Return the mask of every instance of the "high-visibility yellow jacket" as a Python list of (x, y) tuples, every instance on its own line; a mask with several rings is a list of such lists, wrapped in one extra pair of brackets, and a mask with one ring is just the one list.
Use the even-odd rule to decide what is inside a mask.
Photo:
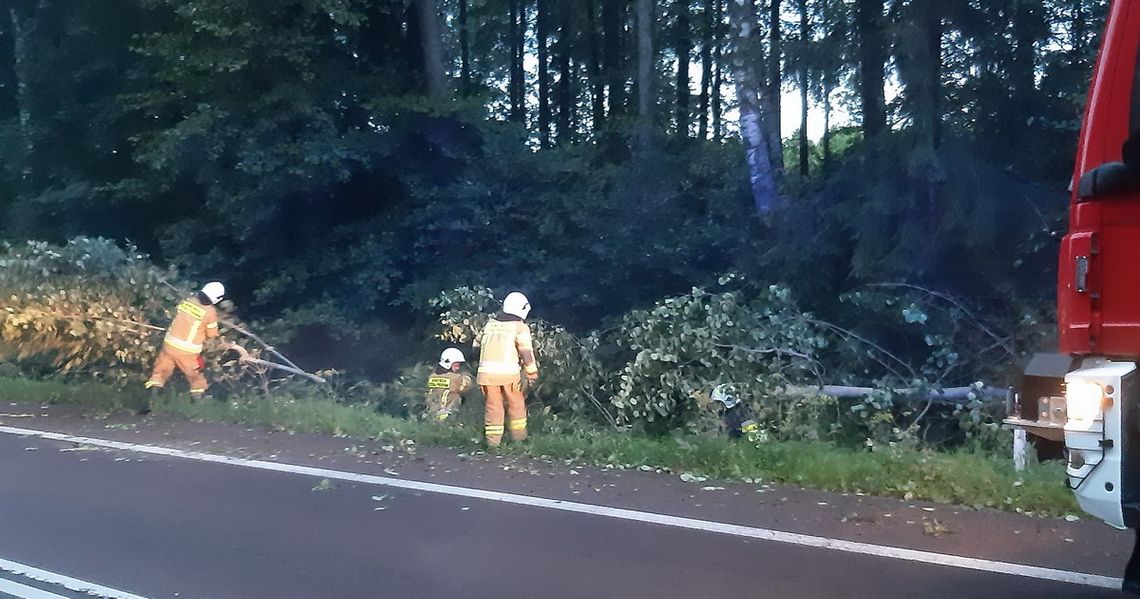
[(166, 348), (194, 355), (200, 355), (205, 339), (217, 337), (219, 333), (217, 312), (215, 307), (201, 304), (197, 298), (189, 298), (180, 303), (177, 308), (173, 321), (167, 331), (164, 341)]
[(481, 350), (477, 379), (478, 384), (482, 386), (501, 386), (519, 383), (521, 379), (520, 368), (530, 374), (537, 374), (538, 368), (534, 353), (531, 332), (528, 325), (520, 318), (512, 315), (500, 314), (490, 320), (485, 327), (481, 336), (474, 341), (473, 345)]
[(448, 414), (458, 406), (462, 395), (468, 392), (473, 382), (472, 378), (468, 374), (461, 372), (455, 372), (439, 367), (429, 376), (427, 386), (427, 404), (438, 416)]

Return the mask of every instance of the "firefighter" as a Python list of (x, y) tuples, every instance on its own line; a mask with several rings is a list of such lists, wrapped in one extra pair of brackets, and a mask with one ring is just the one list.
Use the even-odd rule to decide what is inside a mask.
[(442, 352), (437, 368), (428, 379), (427, 390), (427, 401), (429, 409), (437, 422), (445, 422), (459, 405), (463, 395), (469, 391), (473, 383), (472, 378), (467, 374), (461, 371), (466, 359), (461, 350), (454, 348), (448, 348)]
[(500, 445), (504, 432), (504, 401), (508, 420), (506, 426), (513, 441), (521, 441), (527, 439), (527, 415), (521, 381), (520, 369), (524, 371), (528, 380), (535, 381), (538, 377), (538, 366), (535, 359), (530, 329), (525, 321), (531, 309), (528, 299), (521, 293), (515, 292), (508, 295), (504, 301), (502, 311), (488, 322), (480, 337), (474, 341), (473, 346), (482, 349), (477, 374), (477, 381), (485, 396), (485, 436), (488, 447), (496, 447)]
[(181, 302), (177, 307), (173, 321), (168, 329), (151, 375), (145, 384), (147, 390), (162, 389), (175, 369), (181, 370), (189, 383), (191, 397), (198, 398), (203, 397), (209, 386), (203, 373), (204, 361), (201, 354), (205, 340), (219, 336), (217, 311), (214, 306), (223, 299), (226, 292), (221, 282), (209, 282), (196, 295)]
[(759, 424), (753, 419), (747, 406), (737, 396), (733, 385), (723, 384), (714, 388), (711, 397), (712, 401), (720, 403), (724, 406), (723, 417), (726, 429), (730, 437), (735, 439), (747, 436), (751, 438), (759, 433)]

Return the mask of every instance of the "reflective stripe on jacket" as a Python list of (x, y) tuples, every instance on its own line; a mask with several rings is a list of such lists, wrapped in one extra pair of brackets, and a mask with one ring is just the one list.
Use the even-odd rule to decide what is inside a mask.
[(528, 374), (537, 373), (538, 369), (534, 354), (531, 333), (528, 325), (519, 318), (499, 315), (488, 322), (476, 344), (481, 350), (477, 379), (479, 385), (507, 385), (521, 382), (520, 369), (525, 369)]
[(173, 321), (167, 331), (164, 341), (168, 347), (191, 354), (200, 354), (202, 350), (205, 339), (217, 337), (219, 333), (217, 313), (213, 306), (205, 306), (199, 303), (197, 299), (193, 298), (184, 301), (178, 305)]

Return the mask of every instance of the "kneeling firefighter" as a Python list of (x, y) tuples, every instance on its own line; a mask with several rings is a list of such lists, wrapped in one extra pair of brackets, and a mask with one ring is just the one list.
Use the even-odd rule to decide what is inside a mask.
[(162, 389), (176, 368), (182, 372), (189, 383), (191, 397), (201, 397), (207, 392), (208, 382), (202, 371), (205, 365), (201, 354), (205, 340), (219, 336), (217, 311), (214, 306), (224, 298), (225, 290), (223, 284), (215, 281), (206, 284), (196, 296), (187, 299), (178, 304), (172, 322), (167, 331), (151, 375), (144, 385), (149, 390)]
[(722, 384), (713, 389), (711, 396), (712, 401), (722, 404), (724, 408), (723, 416), (726, 429), (731, 438), (739, 438), (759, 432), (759, 425), (752, 417), (748, 408), (739, 398), (731, 385)]
[(525, 321), (531, 309), (528, 299), (522, 293), (514, 292), (505, 297), (502, 310), (487, 323), (480, 337), (476, 338), (472, 346), (482, 349), (477, 374), (477, 381), (485, 396), (485, 435), (488, 446), (493, 447), (500, 445), (504, 432), (504, 401), (509, 419), (508, 426), (512, 440), (520, 441), (527, 438), (527, 416), (524, 393), (521, 384), (520, 368), (525, 372), (528, 380), (533, 381), (538, 379), (538, 367), (534, 353), (531, 332)]
[(469, 391), (473, 383), (472, 378), (467, 374), (461, 371), (466, 359), (461, 350), (454, 348), (448, 348), (442, 352), (440, 359), (436, 368), (428, 379), (427, 390), (427, 402), (429, 410), (437, 422), (445, 422), (459, 405), (463, 395)]

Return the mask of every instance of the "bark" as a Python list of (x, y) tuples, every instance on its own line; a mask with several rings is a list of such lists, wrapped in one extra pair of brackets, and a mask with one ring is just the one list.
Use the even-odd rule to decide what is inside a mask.
[(677, 16), (676, 37), (677, 68), (676, 77), (677, 93), (676, 120), (677, 134), (688, 138), (691, 121), (690, 104), (690, 78), (689, 73), (692, 44), (690, 29), (690, 17), (689, 0), (676, 0)]
[(426, 91), (433, 96), (443, 94), (446, 88), (446, 73), (444, 65), (444, 59), (441, 17), (436, 0), (417, 0), (418, 15), (420, 23), (421, 46), (423, 50), (424, 68)]
[(740, 113), (740, 130), (749, 172), (750, 188), (758, 214), (764, 214), (773, 209), (776, 203), (776, 186), (771, 159), (763, 125), (760, 91), (762, 84), (754, 66), (760, 53), (756, 22), (755, 0), (740, 2), (730, 0), (729, 5), (733, 77), (735, 81)]
[(552, 115), (550, 93), (549, 54), (548, 50), (549, 28), (549, 3), (556, 0), (537, 0), (537, 14), (536, 18), (537, 38), (537, 60), (539, 103), (538, 127), (542, 147), (548, 147), (551, 143), (551, 125)]
[(856, 24), (859, 40), (860, 95), (864, 135), (868, 139), (874, 139), (886, 129), (885, 99), (884, 92), (885, 70), (885, 58), (883, 26), (883, 0), (858, 0), (856, 14)]
[(707, 140), (709, 135), (710, 95), (713, 71), (713, 47), (717, 42), (717, 23), (714, 0), (704, 0), (703, 10), (704, 20), (704, 38), (701, 45), (701, 86), (698, 104), (699, 123), (698, 128), (698, 139)]
[(653, 41), (653, 12), (654, 4), (653, 0), (636, 0), (637, 14), (638, 60), (638, 136), (640, 149), (645, 150), (650, 146), (652, 129), (653, 79), (655, 59)]

